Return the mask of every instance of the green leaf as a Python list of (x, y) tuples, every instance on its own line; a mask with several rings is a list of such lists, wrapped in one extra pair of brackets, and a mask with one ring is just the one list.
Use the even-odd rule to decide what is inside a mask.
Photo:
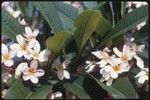
[(89, 76), (93, 78), (99, 85), (109, 93), (116, 99), (126, 99), (126, 96), (121, 92), (117, 90), (111, 86), (108, 86), (103, 83), (99, 81), (93, 76), (89, 74)]
[(91, 2), (87, 1), (84, 1), (83, 3), (88, 9), (92, 9), (96, 7), (98, 5), (96, 1), (89, 1)]
[(117, 79), (113, 84), (112, 87), (117, 90), (119, 91), (127, 97), (125, 98), (131, 99), (135, 99), (136, 98), (136, 94), (135, 90), (133, 86), (127, 78), (121, 78)]
[(2, 10), (2, 34), (3, 34), (9, 37), (10, 39), (15, 40), (16, 39), (16, 35), (21, 34), (23, 32), (23, 28), (19, 23), (17, 20), (18, 19), (16, 19), (12, 16), (5, 10)]
[(142, 52), (138, 52), (138, 56), (139, 55), (147, 59), (149, 59), (149, 50), (148, 49), (144, 49)]
[(140, 8), (136, 8), (136, 9), (129, 13), (124, 16), (123, 17), (116, 25), (112, 30), (106, 37), (105, 39), (104, 37), (104, 40), (100, 45), (105, 43), (108, 42), (108, 41), (113, 39), (123, 34), (125, 33), (123, 32), (126, 32), (131, 29), (138, 25), (140, 23), (144, 21), (148, 20), (148, 5), (144, 5), (146, 6), (141, 6)]
[(48, 38), (46, 41), (46, 45), (48, 49), (54, 53), (58, 53), (66, 43), (66, 42), (69, 38), (70, 36), (71, 38), (71, 34), (66, 32), (65, 32), (61, 31), (63, 32), (58, 32), (57, 34), (53, 36)]
[(32, 90), (28, 87), (24, 86), (23, 81), (22, 83), (22, 79), (17, 79), (13, 84), (8, 90), (6, 94), (5, 99), (45, 99), (48, 93), (50, 93), (52, 89), (52, 86), (50, 85), (43, 85), (40, 87), (35, 88), (37, 89)]
[(48, 23), (54, 32), (54, 33), (57, 32), (64, 30), (63, 29), (62, 23), (56, 9), (55, 8), (51, 2), (34, 2), (34, 6), (35, 5), (37, 9)]
[(98, 35), (103, 35), (109, 32), (110, 32), (110, 31), (112, 27), (110, 22), (103, 17), (102, 17), (99, 22), (95, 31)]
[(73, 26), (73, 23), (75, 19), (78, 15), (78, 9), (74, 7), (69, 4), (61, 2), (52, 2), (52, 3), (56, 9), (59, 15), (64, 28), (64, 29), (69, 31), (72, 30)]
[(80, 53), (80, 51), (85, 44), (88, 40), (96, 28), (97, 25), (99, 21), (102, 16), (98, 11), (91, 10), (87, 10), (82, 13), (80, 13), (80, 14), (75, 21), (74, 25), (76, 29), (75, 29), (74, 33), (74, 37), (76, 41), (79, 51)]
[(89, 95), (85, 92), (82, 86), (82, 85), (84, 78), (85, 77), (80, 77), (73, 82), (74, 83), (69, 83), (69, 82), (64, 84), (64, 87), (69, 91), (75, 94), (76, 95), (81, 99), (90, 99)]

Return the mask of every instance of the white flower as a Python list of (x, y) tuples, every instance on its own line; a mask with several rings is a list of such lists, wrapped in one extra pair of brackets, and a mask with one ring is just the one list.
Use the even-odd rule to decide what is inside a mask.
[(86, 72), (91, 72), (96, 65), (95, 63), (94, 65), (94, 63), (90, 61), (87, 61), (84, 63), (89, 64), (84, 68), (87, 69)]
[(40, 77), (44, 75), (46, 73), (41, 69), (37, 69), (38, 65), (38, 62), (35, 60), (34, 60), (30, 63), (30, 67), (29, 68), (26, 64), (24, 67), (26, 68), (22, 71), (23, 73), (23, 77), (24, 81), (26, 81), (30, 79), (32, 83), (36, 83), (34, 84), (38, 83), (39, 79), (38, 81), (38, 77)]
[(13, 43), (15, 44), (10, 45), (10, 48), (17, 53), (17, 57), (22, 57), (23, 56), (28, 59), (30, 59), (29, 56), (30, 53), (28, 52), (32, 50), (31, 49), (33, 46), (34, 41), (29, 41), (27, 45), (27, 43), (25, 39), (20, 35), (17, 35), (16, 38), (18, 43)]
[(108, 61), (110, 65), (106, 65), (104, 68), (104, 69), (106, 72), (110, 72), (110, 76), (115, 79), (119, 76), (118, 75), (124, 72), (129, 71), (130, 66), (129, 65), (128, 63), (122, 63), (120, 59), (118, 58), (111, 57), (109, 61), (108, 59)]
[(138, 78), (138, 83), (142, 84), (147, 80), (148, 80), (149, 71), (148, 68), (142, 68), (141, 70), (143, 71), (141, 71), (134, 77)]
[(113, 49), (114, 53), (119, 57), (120, 57), (120, 59), (124, 62), (126, 62), (130, 60), (134, 57), (136, 53), (131, 51), (130, 48), (131, 47), (125, 44), (123, 47), (123, 51), (121, 53), (115, 46)]
[(32, 58), (36, 60), (36, 59), (40, 61), (41, 62), (47, 61), (48, 60), (48, 56), (50, 53), (51, 52), (47, 49), (44, 49), (44, 50), (40, 52), (40, 45), (38, 41), (35, 41), (35, 43), (33, 48), (34, 49), (30, 51), (31, 55)]
[(27, 26), (25, 28), (25, 33), (22, 34), (26, 37), (26, 38), (29, 42), (31, 39), (35, 39), (37, 36), (39, 32), (39, 31), (40, 30), (36, 29), (32, 32), (31, 28)]
[(52, 66), (57, 69), (57, 75), (60, 80), (61, 80), (65, 79), (63, 78), (70, 79), (70, 74), (66, 69), (68, 65), (70, 62), (70, 60), (67, 60), (63, 61), (63, 63), (60, 62), (58, 58), (53, 64)]
[(96, 63), (97, 65), (98, 63), (99, 67), (103, 68), (101, 67), (103, 67), (107, 64), (110, 57), (107, 52), (111, 52), (110, 51), (108, 48), (104, 48), (103, 51), (96, 51), (91, 53), (97, 57), (98, 58), (102, 60)]
[(15, 78), (19, 78), (24, 69), (28, 66), (27, 63), (23, 63), (19, 64), (15, 70)]
[(7, 89), (3, 89), (1, 93), (1, 97), (4, 98), (5, 98), (6, 94), (8, 90)]
[(8, 51), (8, 49), (6, 45), (2, 43), (2, 48), (1, 46), (2, 51), (1, 54), (2, 52), (1, 58), (2, 56), (2, 63), (5, 63), (3, 64), (9, 67), (13, 65), (14, 63), (15, 62), (11, 59), (17, 54), (15, 52), (11, 50), (12, 51)]
[(54, 99), (61, 98), (62, 97), (62, 93), (58, 91), (53, 93), (52, 92), (50, 99)]

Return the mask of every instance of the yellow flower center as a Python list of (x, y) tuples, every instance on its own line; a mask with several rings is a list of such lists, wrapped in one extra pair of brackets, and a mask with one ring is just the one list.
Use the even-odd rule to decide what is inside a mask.
[(35, 72), (34, 68), (29, 68), (29, 74), (31, 75), (35, 74)]
[(57, 71), (63, 71), (64, 70), (63, 65), (64, 64), (58, 64), (56, 67)]
[(9, 58), (9, 54), (4, 54), (3, 56), (2, 54), (2, 59), (3, 61), (7, 61)]
[(33, 54), (32, 55), (37, 58), (38, 57), (38, 53), (37, 52), (33, 52)]
[(124, 61), (127, 61), (128, 60), (128, 56), (126, 55), (122, 55), (122, 58), (120, 58)]
[(28, 50), (27, 49), (27, 45), (26, 44), (22, 44), (24, 45), (21, 45), (21, 49), (24, 51)]
[(116, 72), (120, 70), (121, 69), (119, 65), (115, 65), (113, 68), (114, 71)]

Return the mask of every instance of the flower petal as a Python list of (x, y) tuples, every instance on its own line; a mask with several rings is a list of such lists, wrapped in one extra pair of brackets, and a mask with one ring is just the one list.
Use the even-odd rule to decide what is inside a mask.
[(91, 64), (87, 66), (88, 70), (85, 71), (87, 72), (91, 72), (96, 65), (93, 65)]
[(28, 67), (27, 63), (23, 63), (19, 64), (15, 71), (15, 78), (21, 77), (20, 76), (21, 74), (24, 69)]
[(7, 54), (8, 53), (8, 49), (6, 45), (2, 43), (2, 48), (1, 46), (2, 52), (0, 53), (4, 54)]
[(35, 39), (31, 39), (28, 43), (28, 47), (31, 48), (35, 47), (35, 45), (36, 45), (38, 41)]
[(146, 78), (146, 76), (142, 76), (144, 77), (140, 77), (138, 80), (138, 83), (143, 84), (145, 82)]
[(20, 34), (16, 36), (17, 42), (21, 45), (26, 43), (24, 37), (23, 39), (22, 34), (21, 36)]
[(30, 75), (23, 75), (23, 80), (26, 81), (30, 79)]
[(122, 52), (121, 52), (115, 47), (114, 46), (113, 50), (116, 55), (121, 58), (122, 56)]
[(138, 73), (135, 77), (140, 77), (145, 75), (146, 74), (145, 71), (142, 71)]
[(45, 49), (39, 53), (39, 58), (37, 59), (41, 62), (47, 61), (48, 59), (48, 55), (49, 57), (50, 51), (47, 49)]
[(40, 45), (38, 41), (36, 41), (33, 49), (34, 49), (34, 52), (35, 50), (38, 54), (40, 51)]
[(63, 61), (63, 68), (66, 68), (71, 61), (70, 60), (67, 60)]
[(130, 51), (130, 47), (129, 46), (125, 44), (123, 47), (123, 54), (128, 54)]
[(4, 63), (7, 67), (11, 67), (14, 63), (13, 60), (6, 60), (8, 61), (4, 61)]
[(106, 83), (106, 85), (111, 86), (113, 81), (113, 78), (109, 78), (109, 79)]
[(39, 80), (38, 79), (36, 76), (31, 76), (30, 78), (31, 82), (35, 84), (38, 83)]
[(39, 30), (37, 29), (36, 28), (33, 32), (33, 34), (35, 37), (39, 34)]
[(135, 55), (134, 58), (136, 59), (136, 63), (139, 68), (144, 68), (144, 62), (139, 56)]
[(101, 67), (101, 68), (105, 66), (107, 63), (107, 61), (105, 60), (101, 60), (101, 61), (96, 63), (96, 64), (100, 64), (99, 67)]
[(97, 57), (97, 58), (102, 59), (103, 57), (101, 53), (103, 52), (100, 51), (96, 51), (91, 53)]
[(63, 71), (64, 76), (66, 79), (70, 79), (70, 73), (66, 70)]
[(118, 77), (118, 73), (114, 72), (111, 72), (111, 77), (115, 79)]
[(37, 69), (38, 65), (38, 61), (36, 60), (32, 60), (30, 64), (30, 68), (32, 68)]
[(60, 80), (63, 80), (64, 76), (63, 72), (57, 71), (57, 75)]
[(14, 49), (18, 49), (20, 45), (17, 43), (13, 43), (15, 44), (10, 45), (10, 49), (13, 50)]
[(28, 35), (32, 35), (32, 31), (30, 27), (28, 26), (26, 26), (25, 29), (25, 33)]
[(14, 50), (10, 50), (10, 54), (9, 52), (10, 56), (10, 58), (16, 57), (15, 56), (17, 52)]
[(34, 75), (38, 77), (40, 77), (44, 75), (45, 73), (42, 69), (38, 69), (37, 71), (36, 69), (36, 73)]

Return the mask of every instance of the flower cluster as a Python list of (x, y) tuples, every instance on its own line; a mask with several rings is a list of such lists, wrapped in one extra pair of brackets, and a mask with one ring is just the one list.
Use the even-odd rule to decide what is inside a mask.
[(18, 58), (22, 58), (23, 57), (24, 59), (31, 60), (30, 68), (29, 68), (27, 63), (23, 63), (19, 64), (17, 68), (16, 69), (15, 76), (16, 78), (21, 75), (22, 72), (23, 74), (23, 78), (25, 81), (30, 79), (32, 81), (30, 82), (36, 83), (38, 82), (38, 78), (36, 78), (44, 75), (44, 71), (40, 69), (37, 70), (38, 62), (44, 62), (48, 60), (48, 55), (49, 57), (50, 51), (47, 49), (45, 49), (41, 51), (40, 43), (36, 40), (36, 36), (38, 35), (39, 31), (37, 30), (35, 30), (32, 32), (31, 28), (27, 26), (25, 26), (25, 33), (23, 33), (23, 35), (20, 34), (16, 36), (17, 43), (10, 45), (10, 51), (8, 48), (3, 42), (2, 45), (2, 62), (5, 66), (10, 67), (15, 64), (14, 63), (13, 59), (16, 55)]
[(111, 51), (107, 47), (101, 51), (95, 51), (91, 53), (101, 60), (97, 62), (87, 61), (85, 62), (89, 65), (85, 68), (87, 69), (86, 72), (90, 72), (92, 71), (94, 67), (98, 65), (101, 69), (100, 68), (100, 73), (102, 76), (103, 77), (99, 80), (102, 82), (107, 81), (106, 83), (109, 87), (111, 85), (114, 79), (118, 78), (119, 75), (125, 72), (128, 72), (132, 66), (131, 65), (129, 62), (133, 59), (136, 59), (136, 63), (137, 65), (142, 71), (135, 76), (135, 77), (139, 77), (138, 82), (139, 83), (144, 83), (145, 80), (148, 80), (148, 68), (144, 68), (144, 63), (142, 59), (137, 55), (137, 51), (142, 51), (143, 47), (144, 46), (136, 46), (138, 45), (132, 43), (132, 45), (130, 45), (124, 44), (122, 52), (117, 49), (115, 46), (113, 49), (113, 54), (111, 56), (109, 55)]

